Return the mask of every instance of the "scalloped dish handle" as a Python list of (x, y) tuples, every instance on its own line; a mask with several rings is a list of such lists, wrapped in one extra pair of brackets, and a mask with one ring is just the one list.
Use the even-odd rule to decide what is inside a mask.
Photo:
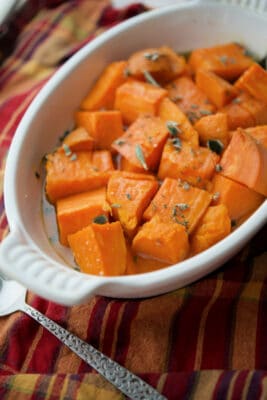
[(4, 275), (7, 279), (14, 279), (18, 281), (27, 288), (39, 295), (49, 300), (66, 305), (73, 305), (82, 303), (94, 295), (99, 288), (100, 284), (99, 280), (89, 276), (87, 277), (71, 269), (62, 267), (57, 267), (27, 243), (23, 236), (18, 230), (14, 230), (7, 235), (0, 244), (0, 274)]

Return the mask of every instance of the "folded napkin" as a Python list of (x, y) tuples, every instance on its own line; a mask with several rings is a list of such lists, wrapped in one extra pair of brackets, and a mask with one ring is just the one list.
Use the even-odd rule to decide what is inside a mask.
[[(266, 311), (267, 291), (267, 246), (266, 242), (267, 226), (265, 226), (253, 240), (236, 256), (214, 273), (186, 287), (158, 297), (128, 301), (95, 296), (87, 304), (71, 307), (64, 307), (45, 300), (29, 292), (27, 301), (53, 320), (91, 344), (144, 379), (170, 399), (267, 399), (267, 315)], [(38, 2), (30, 21), (20, 15), (20, 20), (12, 22), (17, 26), (18, 36), (12, 52), (0, 67), (0, 240), (8, 233), (3, 200), (2, 185), (6, 154), (18, 123), (32, 100), (56, 69), (83, 45), (111, 26), (147, 10), (142, 4), (134, 4), (122, 9), (113, 9), (107, 0), (74, 0), (64, 1), (49, 0)], [(37, 400), (75, 399), (110, 400), (125, 399), (121, 394), (54, 337), (26, 315), (19, 312), (0, 319), (0, 399)]]

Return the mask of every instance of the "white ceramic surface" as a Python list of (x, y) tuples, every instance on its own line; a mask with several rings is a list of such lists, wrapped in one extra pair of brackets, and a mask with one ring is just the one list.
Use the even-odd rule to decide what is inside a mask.
[(43, 155), (54, 148), (60, 135), (73, 124), (73, 114), (104, 66), (113, 60), (125, 59), (136, 49), (167, 44), (179, 51), (187, 51), (193, 48), (232, 41), (243, 43), (258, 56), (262, 57), (267, 54), (267, 19), (244, 9), (216, 4), (194, 4), (189, 2), (175, 6), (158, 9), (134, 18), (123, 23), (103, 34), (82, 49), (57, 72), (41, 91), (30, 106), (18, 128), (8, 156), (4, 188), (6, 210), (11, 231), (0, 247), (0, 271), (8, 277), (16, 279), (36, 293), (48, 299), (68, 305), (84, 302), (93, 294), (97, 294), (123, 298), (133, 298), (157, 295), (186, 285), (202, 277), (212, 271), (231, 257), (254, 235), (267, 220), (267, 201), (239, 228), (225, 239), (206, 251), (190, 259), (162, 270), (134, 276), (110, 277), (100, 277), (82, 274), (65, 265), (60, 256), (53, 249), (45, 232), (41, 210), (42, 181), (35, 178), (35, 171), (40, 169), (40, 163)]

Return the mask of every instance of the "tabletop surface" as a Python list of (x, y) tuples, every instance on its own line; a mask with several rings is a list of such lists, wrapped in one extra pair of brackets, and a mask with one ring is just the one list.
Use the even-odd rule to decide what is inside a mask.
[[(184, 288), (157, 297), (127, 301), (96, 296), (85, 304), (72, 307), (65, 307), (48, 301), (29, 292), (27, 298), (28, 303), (138, 375), (160, 391), (169, 399), (267, 399), (267, 287), (267, 247), (266, 242), (267, 226), (265, 226), (242, 251), (215, 272)], [(86, 43), (105, 30), (119, 22), (143, 12), (149, 12), (143, 4), (136, 3), (120, 9), (113, 8), (108, 0), (49, 0), (41, 2), (31, 1), (31, 10), (18, 15), (12, 23), (13, 31), (17, 33), (17, 40), (12, 49), (4, 48), (2, 64), (0, 70), (0, 240), (8, 234), (8, 226), (4, 208), (3, 181), (6, 156), (17, 126), (27, 108), (40, 89), (58, 67)], [(49, 399), (124, 399), (122, 395), (56, 339), (28, 317), (19, 312), (0, 319), (0, 399)], [(0, 45), (6, 44), (0, 38)]]

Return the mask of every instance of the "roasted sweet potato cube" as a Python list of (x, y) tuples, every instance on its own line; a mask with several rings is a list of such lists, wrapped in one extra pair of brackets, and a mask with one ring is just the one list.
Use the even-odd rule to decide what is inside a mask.
[(187, 117), (180, 109), (177, 105), (168, 98), (164, 98), (161, 103), (159, 108), (158, 115), (162, 120), (164, 120), (171, 130), (173, 126), (177, 129), (173, 129), (175, 130), (180, 139), (190, 142), (194, 146), (198, 146), (199, 142), (198, 134), (190, 122)]
[(195, 229), (190, 238), (191, 255), (195, 255), (209, 248), (218, 242), (226, 237), (231, 231), (231, 222), (226, 205), (220, 204), (222, 205), (212, 206), (208, 207), (208, 208)]
[(183, 226), (172, 222), (163, 222), (156, 216), (141, 227), (133, 240), (132, 245), (133, 250), (135, 253), (173, 264), (184, 260), (188, 254), (189, 250), (188, 234)]
[(93, 150), (94, 146), (94, 138), (90, 135), (86, 129), (82, 127), (78, 127), (70, 132), (63, 140), (61, 150), (64, 151), (76, 152), (77, 151), (89, 151)]
[(224, 107), (220, 109), (220, 113), (225, 113), (227, 117), (227, 122), (229, 130), (234, 130), (240, 127), (245, 128), (250, 127), (255, 125), (255, 119), (249, 111), (241, 105), (241, 101), (239, 97), (235, 99), (230, 103)]
[(82, 152), (72, 153), (68, 155), (61, 151), (56, 152), (48, 155), (46, 163), (46, 193), (50, 202), (54, 204), (59, 199), (74, 194), (91, 190), (104, 186), (107, 182), (110, 176), (110, 172), (114, 169), (110, 152), (108, 151)]
[(121, 113), (118, 111), (112, 111), (96, 111), (92, 112), (88, 111), (77, 111), (75, 114), (75, 120), (77, 125), (85, 128), (95, 140), (95, 148), (102, 150), (110, 150), (112, 142), (119, 137), (124, 134)]
[(246, 133), (247, 133), (253, 137), (257, 142), (261, 144), (265, 147), (267, 148), (267, 125), (262, 125), (258, 126), (252, 127), (245, 129)]
[(129, 75), (134, 78), (143, 80), (146, 79), (146, 73), (148, 72), (158, 83), (163, 84), (169, 81), (182, 74), (185, 70), (186, 62), (184, 57), (177, 54), (174, 50), (166, 46), (158, 48), (150, 48), (139, 51), (132, 54), (128, 60), (128, 67)]
[(244, 47), (234, 43), (228, 43), (224, 44), (207, 48), (199, 48), (192, 51), (188, 61), (190, 65), (195, 73), (199, 69), (203, 69), (211, 71), (218, 75), (227, 80), (234, 80), (238, 78), (243, 72), (251, 66), (254, 62), (252, 58), (245, 55)]
[(145, 256), (138, 255), (134, 253), (132, 248), (128, 245), (127, 248), (127, 258), (126, 275), (138, 274), (143, 273), (150, 272), (164, 268), (170, 265), (169, 263), (165, 262)]
[(258, 193), (244, 185), (230, 179), (225, 176), (216, 173), (212, 181), (212, 192), (213, 196), (212, 205), (218, 205), (223, 204), (227, 207), (229, 215), (232, 221), (237, 223), (244, 217), (250, 214), (255, 211), (264, 200), (264, 196)]
[(127, 66), (127, 61), (117, 61), (108, 65), (104, 70), (98, 79), (82, 102), (80, 107), (82, 110), (86, 110), (91, 111), (98, 110), (102, 108), (109, 109), (113, 109), (116, 89), (127, 79), (126, 74), (124, 73)]
[(244, 90), (246, 91), (259, 100), (267, 104), (267, 71), (261, 67), (258, 63), (254, 63), (246, 70), (236, 82), (235, 85), (238, 89)]
[(144, 115), (149, 115), (156, 116), (160, 103), (163, 98), (167, 96), (167, 91), (162, 88), (154, 86), (148, 83), (135, 80), (131, 80), (126, 82), (118, 88), (116, 92), (115, 105), (115, 109), (119, 110), (121, 111), (123, 120), (125, 124), (130, 124), (134, 122), (139, 116)]
[[(112, 210), (112, 214), (115, 219), (120, 221), (123, 228), (127, 235), (131, 238), (135, 233), (141, 221), (144, 210), (145, 210), (158, 189), (158, 181), (149, 179), (147, 181), (144, 174), (141, 179), (131, 179), (122, 175), (123, 174), (114, 173), (109, 180), (107, 190), (107, 199)], [(140, 178), (142, 174), (138, 174)]]
[(63, 245), (68, 246), (67, 236), (78, 231), (93, 222), (94, 218), (100, 215), (104, 215), (108, 217), (110, 208), (106, 200), (106, 188), (104, 187), (98, 189), (69, 196), (58, 200), (56, 204), (56, 212), (60, 243)]
[(165, 145), (163, 151), (158, 172), (158, 176), (161, 180), (167, 177), (174, 178), (178, 178), (191, 184), (202, 188), (206, 188), (206, 185), (213, 175), (215, 171), (216, 164), (218, 163), (220, 157), (217, 154), (206, 147), (193, 147), (187, 142), (178, 141), (178, 144), (176, 139), (169, 139)]
[(267, 103), (265, 103), (257, 99), (249, 94), (250, 93), (243, 92), (235, 99), (239, 101), (239, 105), (244, 109), (251, 114), (253, 119), (254, 119), (254, 126), (259, 125), (266, 124), (267, 122)]
[(195, 123), (194, 128), (198, 133), (200, 142), (202, 145), (206, 145), (208, 140), (220, 140), (225, 147), (229, 143), (230, 137), (228, 129), (228, 119), (226, 113), (218, 113), (211, 115), (205, 116), (200, 119)]
[(209, 205), (212, 199), (211, 194), (204, 190), (191, 186), (187, 182), (183, 182), (170, 178), (166, 178), (148, 207), (143, 214), (143, 218), (146, 220), (150, 220), (154, 215), (158, 215), (163, 222), (174, 222), (184, 226), (189, 233), (193, 230)]
[(241, 129), (240, 128), (234, 132), (230, 142), (223, 154), (220, 163), (222, 169), (221, 174), (244, 185), (257, 192), (267, 197), (267, 149), (262, 145), (257, 143), (251, 136)]
[(141, 116), (132, 124), (130, 126), (124, 134), (113, 143), (112, 148), (116, 150), (121, 155), (126, 158), (129, 162), (139, 168), (139, 172), (148, 171), (154, 171), (157, 169), (160, 159), (163, 147), (167, 139), (169, 133), (165, 123), (159, 117), (145, 116)]
[(101, 224), (93, 223), (79, 231), (68, 236), (69, 245), (73, 253), (74, 257), (82, 272), (90, 274), (112, 276), (121, 275), (125, 273), (126, 267), (126, 245), (121, 223), (117, 222)]
[(216, 110), (215, 105), (211, 103), (207, 96), (194, 82), (190, 77), (185, 76), (181, 76), (166, 86), (170, 99), (176, 103), (179, 107), (187, 116), (191, 123), (195, 123), (198, 119), (205, 115), (213, 114)]
[(230, 83), (212, 72), (207, 70), (199, 69), (196, 74), (196, 84), (206, 95), (211, 102), (216, 105), (217, 108), (220, 108), (224, 106), (229, 103), (232, 99), (238, 95), (239, 91)]

